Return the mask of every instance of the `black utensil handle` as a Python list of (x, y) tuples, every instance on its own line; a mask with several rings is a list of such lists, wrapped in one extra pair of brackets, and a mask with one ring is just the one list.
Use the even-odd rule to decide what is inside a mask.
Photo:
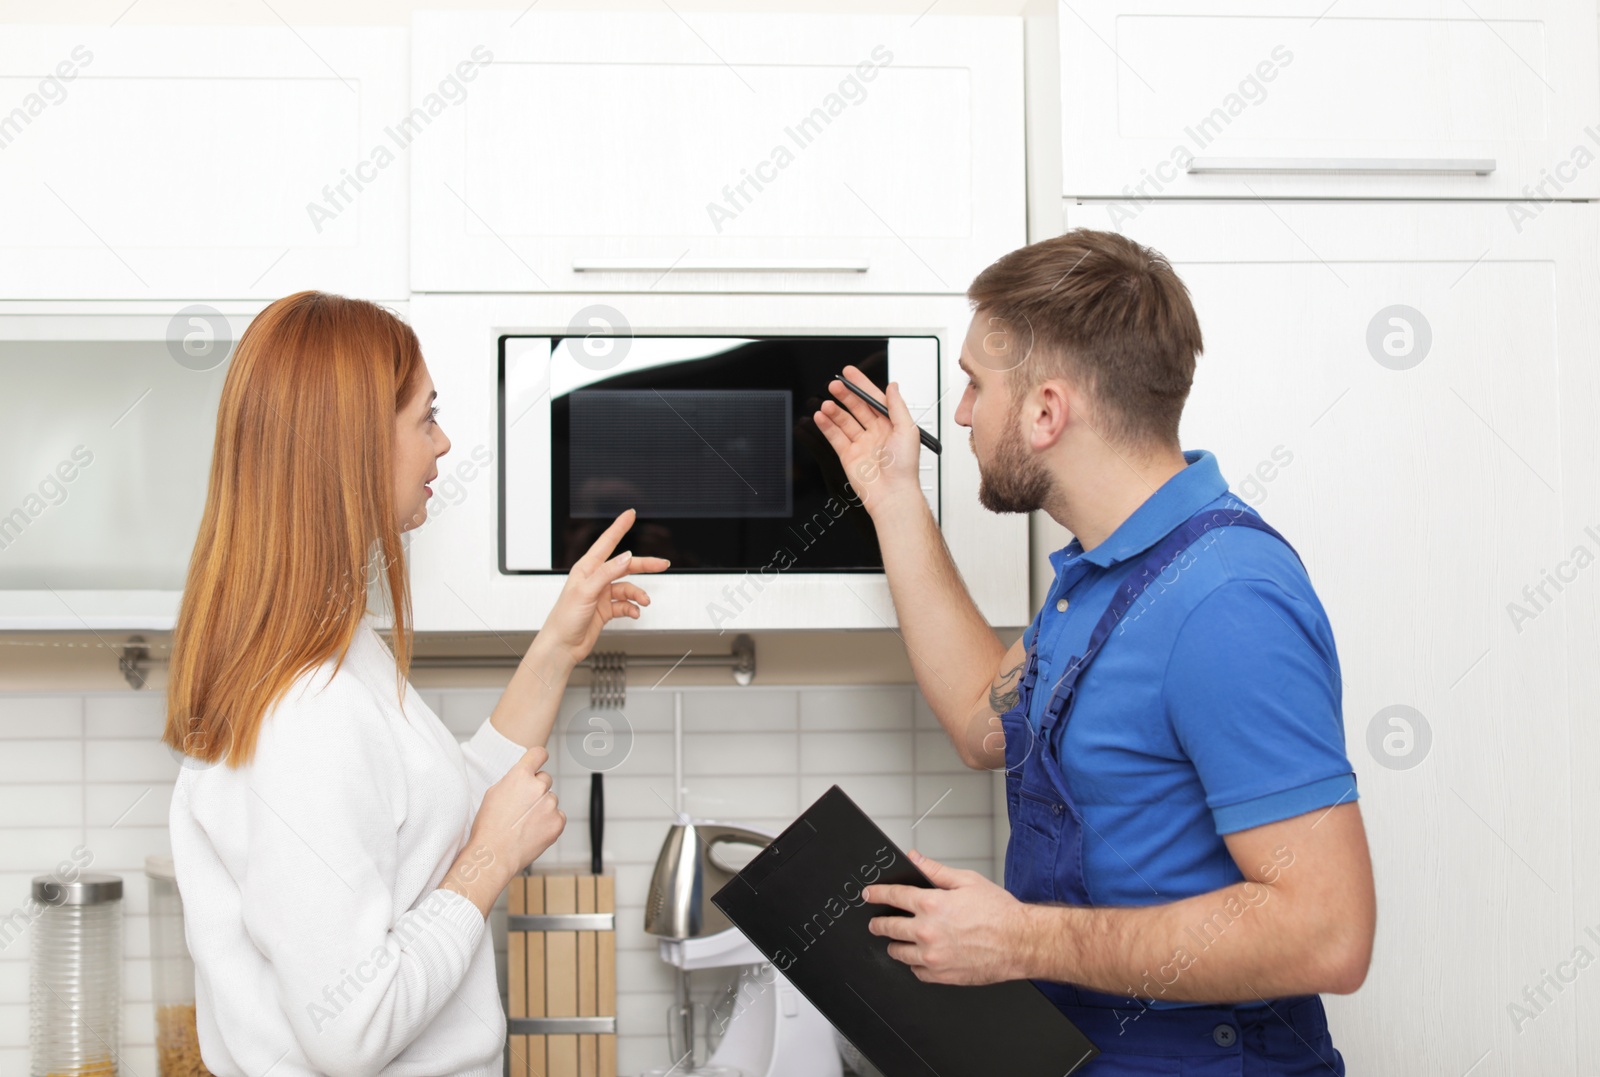
[[(834, 380), (838, 380), (848, 389), (884, 417), (891, 417), (886, 405), (840, 375), (836, 375)], [(921, 444), (928, 448), (936, 454), (942, 454), (942, 446), (939, 440), (919, 425), (919, 437)]]
[(597, 876), (602, 874), (602, 850), (604, 823), (604, 806), (603, 775), (599, 770), (591, 773), (591, 781), (589, 811), (589, 831), (591, 846), (591, 873)]

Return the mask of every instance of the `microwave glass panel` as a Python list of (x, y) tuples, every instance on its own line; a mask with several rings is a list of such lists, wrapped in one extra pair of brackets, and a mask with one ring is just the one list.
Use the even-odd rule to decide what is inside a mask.
[(0, 432), (0, 590), (181, 590), (204, 506), (218, 404), (227, 363), (206, 371), (191, 370), (175, 361), (164, 342), (0, 341), (0, 380), (15, 404)]
[(572, 517), (608, 521), (632, 506), (641, 517), (698, 519), (789, 518), (794, 510), (790, 478), (792, 393), (787, 390), (675, 389), (589, 389), (570, 394), (568, 492)]
[[(936, 337), (745, 337), (597, 336), (560, 338), (502, 337), (503, 571), (566, 571), (618, 513), (632, 506), (639, 518), (620, 544), (637, 554), (668, 557), (677, 572), (741, 572), (779, 569), (806, 572), (882, 572), (875, 529), (836, 455), (813, 421), (831, 379), (847, 365), (857, 366), (876, 385), (899, 381), (924, 428), (937, 433), (938, 342)], [(936, 464), (923, 449), (923, 478), (936, 475)]]

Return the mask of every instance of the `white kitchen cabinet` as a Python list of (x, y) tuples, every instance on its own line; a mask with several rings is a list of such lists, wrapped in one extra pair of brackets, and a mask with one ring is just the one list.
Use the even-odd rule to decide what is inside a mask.
[(1058, 140), (1035, 129), (1032, 151), (1060, 154), (1059, 194), (1118, 199), (1133, 209), (1156, 197), (1327, 197), (1551, 200), (1600, 197), (1599, 62), (1594, 31), (1594, 4), (1547, 0), (1340, 0), (1212, 0), (1196, 5), (1172, 0), (1085, 0), (1030, 18), (1029, 36), (1057, 34), (1057, 54), (1036, 65), (1030, 92), (1037, 98), (1059, 94)]
[[(1500, 203), (1170, 202), (1154, 203), (1118, 230), (1167, 254), (1191, 291), (1206, 343), (1181, 433), (1186, 447), (1213, 449), (1234, 489), (1297, 546), (1331, 618), (1342, 663), (1346, 740), (1358, 777), (1379, 888), (1378, 937), (1372, 969), (1359, 995), (1328, 999), (1337, 1039), (1353, 1072), (1433, 1069), (1491, 1074), (1571, 1072), (1577, 1034), (1600, 989), (1580, 983), (1581, 994), (1518, 1026), (1507, 1007), (1588, 939), (1583, 928), (1600, 923), (1600, 852), (1592, 771), (1599, 761), (1595, 556), (1600, 554), (1600, 331), (1597, 327), (1597, 206), (1555, 203), (1518, 230)], [(1109, 204), (1070, 204), (1067, 226), (1114, 227)]]
[(399, 135), (407, 118), (406, 32), (387, 28), (276, 27), (216, 28), (119, 25), (113, 28), (11, 26), (0, 37), (0, 103), (16, 109), (0, 116), (0, 201), (7, 208), (0, 238), (0, 294), (13, 299), (182, 300), (272, 298), (310, 287), (382, 300), (406, 298), (408, 150)]
[[(498, 382), (500, 338), (567, 335), (575, 314), (598, 302), (620, 303), (635, 334), (705, 335), (823, 332), (860, 335), (938, 337), (941, 396), (936, 402), (943, 445), (939, 469), (941, 532), (981, 612), (992, 625), (1019, 627), (1029, 622), (1026, 517), (991, 513), (977, 502), (978, 470), (964, 431), (953, 422), (965, 380), (956, 363), (971, 314), (963, 297), (752, 295), (685, 296), (647, 294), (627, 297), (581, 296), (418, 295), (409, 308), (439, 395), (440, 423), (452, 442), (452, 451), (441, 460), (426, 523), (407, 534), (416, 627), (431, 631), (527, 631), (539, 628), (566, 579), (560, 574), (505, 573), (500, 569), (505, 498), (549, 498), (533, 476), (503, 474)], [(662, 574), (645, 582), (653, 600), (640, 622), (622, 621), (616, 630), (748, 631), (782, 629), (886, 629), (898, 621), (883, 573), (810, 573), (795, 571)]]
[(1025, 241), (1022, 48), (1021, 21), (1012, 17), (906, 18), (660, 12), (614, 16), (536, 11), (522, 13), (421, 12), (414, 16), (413, 98), (421, 100), (466, 63), (473, 78), (416, 142), (413, 181), (412, 285), (421, 292), (629, 291), (962, 293), (979, 269)]

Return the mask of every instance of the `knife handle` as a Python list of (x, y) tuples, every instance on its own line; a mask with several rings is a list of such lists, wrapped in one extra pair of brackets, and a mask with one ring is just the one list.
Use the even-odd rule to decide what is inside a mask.
[(589, 832), (591, 847), (591, 874), (598, 876), (602, 874), (602, 850), (604, 823), (604, 807), (603, 776), (601, 772), (595, 770), (591, 775), (589, 811)]

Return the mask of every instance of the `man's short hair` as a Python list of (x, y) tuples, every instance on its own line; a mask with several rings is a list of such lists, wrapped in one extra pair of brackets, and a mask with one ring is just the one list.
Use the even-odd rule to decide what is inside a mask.
[(1117, 233), (1077, 229), (1005, 254), (976, 277), (966, 293), (979, 314), (1010, 333), (1010, 346), (1025, 352), (1008, 376), (1014, 403), (1048, 377), (1065, 377), (1088, 395), (1094, 406), (1096, 432), (1111, 443), (1130, 447), (1177, 446), (1180, 415), (1191, 386), (1197, 357), (1202, 350), (1201, 331), (1186, 288), (1164, 256)]

